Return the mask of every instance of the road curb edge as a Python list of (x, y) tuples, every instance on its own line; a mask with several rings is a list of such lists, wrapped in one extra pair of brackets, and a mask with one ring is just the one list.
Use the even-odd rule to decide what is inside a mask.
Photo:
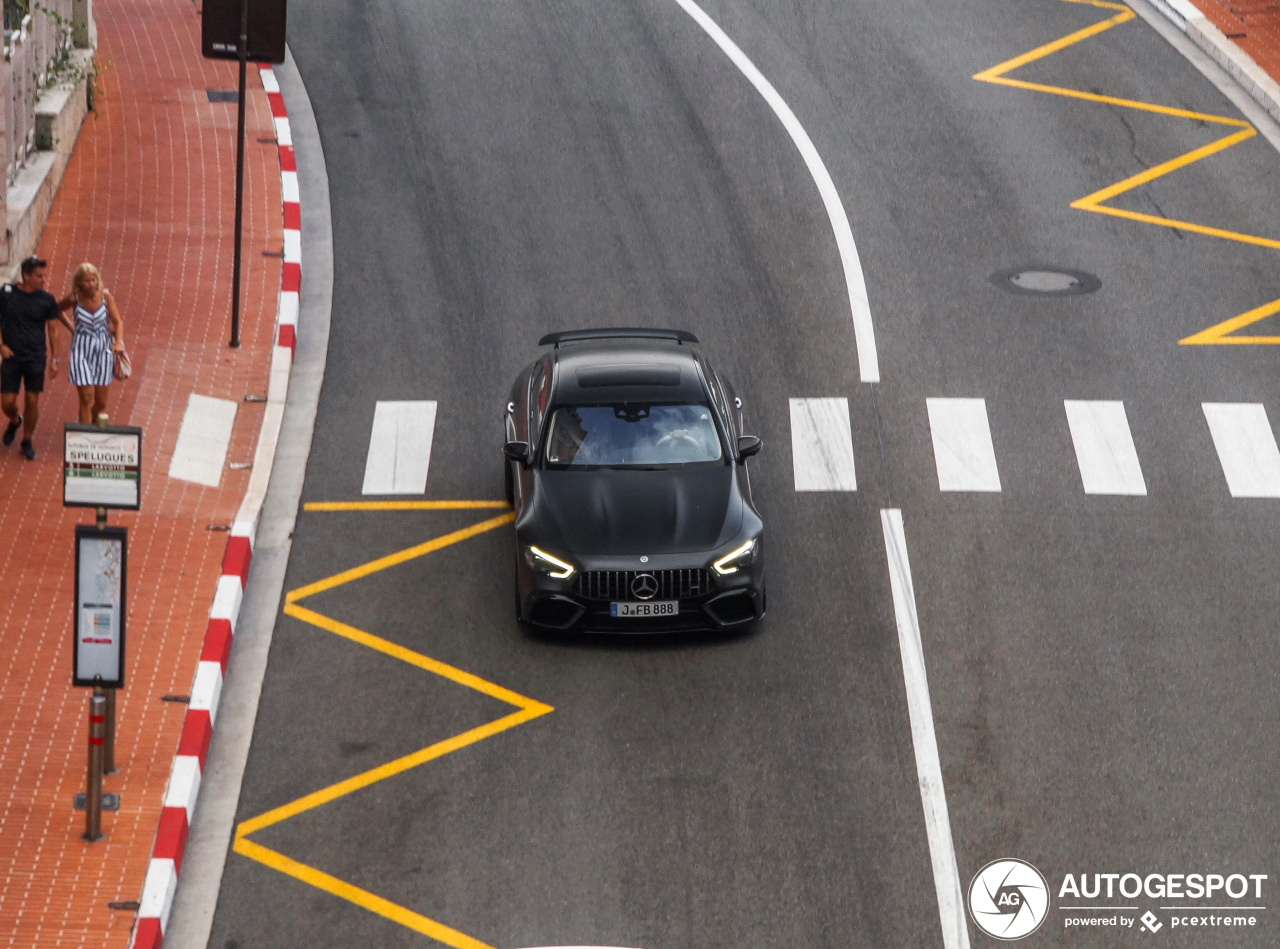
[(1233, 79), (1273, 120), (1280, 122), (1280, 86), (1242, 49), (1206, 18), (1204, 14), (1188, 0), (1149, 0), (1151, 6), (1181, 31)]
[(130, 943), (131, 949), (160, 949), (175, 895), (188, 835), (194, 820), (201, 778), (212, 736), (224, 679), (253, 554), (256, 533), (268, 487), (282, 423), (296, 343), (301, 281), (301, 219), (297, 170), (287, 112), (271, 65), (257, 66), (270, 105), (280, 163), (284, 254), (266, 407), (258, 437), (250, 480), (231, 529), (192, 686), (177, 752), (174, 757)]

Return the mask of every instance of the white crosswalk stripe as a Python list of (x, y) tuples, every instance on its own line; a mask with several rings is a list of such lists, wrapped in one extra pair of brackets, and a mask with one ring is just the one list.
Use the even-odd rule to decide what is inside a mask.
[(362, 493), (366, 495), (425, 494), (437, 405), (436, 401), (379, 401), (376, 405), (366, 464)]
[[(1125, 404), (1122, 400), (1064, 400), (1063, 404), (1084, 495), (1146, 497), (1149, 491)], [(943, 492), (1002, 492), (1002, 483), (984, 398), (927, 398), (926, 403), (939, 490)], [(1203, 403), (1202, 408), (1229, 492), (1232, 498), (1280, 498), (1280, 446), (1262, 403)], [(789, 400), (794, 486), (797, 492), (856, 491), (857, 485), (848, 398), (793, 398)]]
[(984, 400), (980, 398), (928, 398), (927, 406), (940, 490), (946, 492), (1000, 492), (1001, 486)]
[(791, 398), (790, 405), (794, 483), (796, 491), (856, 491), (856, 478), (850, 419), (847, 398)]
[(1280, 453), (1263, 404), (1255, 403), (1203, 403), (1202, 407), (1231, 496), (1239, 498), (1280, 498)]
[(1065, 400), (1064, 405), (1085, 493), (1089, 495), (1118, 495), (1145, 496), (1147, 491), (1123, 402), (1119, 401), (1081, 401)]

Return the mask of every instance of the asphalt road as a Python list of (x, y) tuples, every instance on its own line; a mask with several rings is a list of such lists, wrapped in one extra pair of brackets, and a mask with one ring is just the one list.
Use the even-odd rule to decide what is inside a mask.
[[(315, 109), (330, 177), (336, 270), (329, 356), (303, 501), (358, 501), (375, 401), (429, 399), (439, 402), (427, 498), (501, 499), (500, 414), (508, 386), (546, 331), (595, 325), (664, 325), (692, 329), (735, 384), (766, 450), (750, 465), (769, 540), (769, 616), (750, 635), (672, 642), (552, 642), (529, 637), (510, 619), (512, 538), (505, 525), (306, 597), (305, 609), (549, 706), (551, 711), (254, 831), (252, 841), (294, 863), (228, 857), (211, 947), (421, 945), (425, 918), (450, 945), (696, 947), (943, 947), (879, 512), (902, 509), (960, 886), (991, 859), (1016, 856), (1040, 867), (1054, 889), (1068, 872), (1279, 874), (1280, 792), (1277, 500), (1230, 497), (1200, 403), (1262, 403), (1277, 417), (1271, 346), (1178, 346), (1178, 340), (1280, 296), (1275, 249), (1071, 208), (1071, 202), (1232, 132), (1213, 123), (978, 81), (973, 75), (1116, 12), (1058, 0), (708, 2), (704, 8), (786, 98), (830, 170), (858, 240), (883, 382), (861, 384), (844, 280), (828, 217), (798, 151), (763, 98), (674, 0), (497, 4), (316, 0), (292, 13), (289, 40)], [(241, 822), (513, 712), (499, 696), (297, 618), (278, 622), (239, 809)], [(1134, 19), (1019, 69), (1018, 80), (1239, 119), (1238, 110), (1146, 23)], [(1280, 236), (1280, 156), (1258, 136), (1112, 199), (1113, 206), (1251, 235)], [(288, 591), (499, 515), (500, 510), (302, 512), (285, 583)], [(1144, 498), (1084, 495), (1062, 400), (1123, 400), (1148, 491)], [(848, 397), (859, 486), (849, 494), (793, 490), (789, 397)], [(999, 493), (941, 493), (925, 399), (984, 398), (1002, 484)], [(1175, 931), (1160, 898), (1108, 902), (1158, 911), (1163, 932), (1067, 929), (1059, 895), (1032, 946), (1275, 946), (1274, 908), (1245, 930)], [(1049, 299), (1003, 293), (987, 279), (996, 270), (1034, 263), (1086, 270), (1102, 281), (1097, 293)]]

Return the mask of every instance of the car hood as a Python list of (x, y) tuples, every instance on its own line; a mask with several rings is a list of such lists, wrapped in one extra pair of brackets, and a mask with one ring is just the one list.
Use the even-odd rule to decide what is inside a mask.
[(742, 505), (732, 465), (643, 471), (615, 470), (565, 471), (534, 471), (535, 490), (525, 533), (557, 541), (566, 552), (581, 555), (609, 556), (709, 551), (733, 537), (741, 527)]

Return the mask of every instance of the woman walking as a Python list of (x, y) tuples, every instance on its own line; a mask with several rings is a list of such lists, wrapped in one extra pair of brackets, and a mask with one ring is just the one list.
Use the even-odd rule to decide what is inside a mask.
[(68, 376), (77, 389), (79, 402), (79, 422), (90, 425), (106, 409), (109, 386), (114, 376), (116, 356), (124, 351), (123, 323), (111, 293), (103, 289), (100, 272), (92, 263), (83, 263), (77, 269), (72, 280), (72, 292), (58, 304), (61, 311), (74, 307), (74, 324), (63, 315), (62, 320), (72, 332), (69, 356)]

